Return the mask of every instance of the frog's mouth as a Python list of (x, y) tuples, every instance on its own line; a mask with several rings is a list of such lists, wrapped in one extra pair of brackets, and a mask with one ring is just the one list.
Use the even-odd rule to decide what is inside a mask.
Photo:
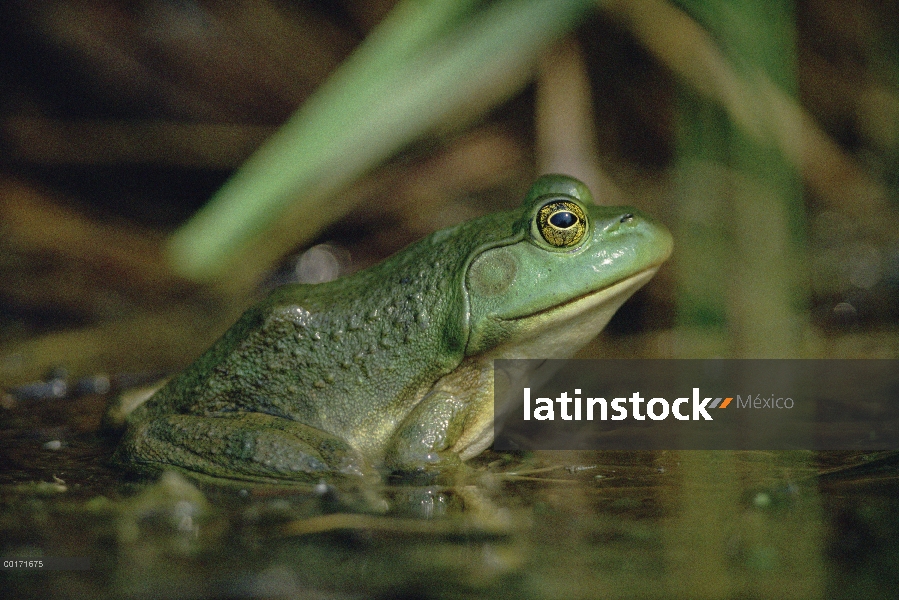
[(589, 292), (565, 302), (528, 315), (497, 319), (497, 326), (505, 332), (508, 341), (491, 351), (491, 358), (567, 358), (597, 335), (626, 300), (654, 276), (660, 265), (655, 265), (607, 287)]
[(606, 287), (591, 291), (567, 301), (530, 314), (519, 317), (509, 317), (501, 320), (512, 322), (523, 321), (543, 317), (549, 315), (557, 315), (561, 318), (568, 316), (576, 316), (608, 304), (614, 304), (613, 312), (617, 310), (629, 297), (652, 278), (661, 266), (657, 265), (634, 274), (625, 279)]

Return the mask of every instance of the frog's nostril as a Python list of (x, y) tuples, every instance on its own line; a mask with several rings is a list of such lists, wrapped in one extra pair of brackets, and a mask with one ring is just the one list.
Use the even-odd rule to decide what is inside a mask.
[(634, 220), (634, 214), (630, 213), (625, 213), (620, 219), (620, 223), (626, 223), (630, 222)]

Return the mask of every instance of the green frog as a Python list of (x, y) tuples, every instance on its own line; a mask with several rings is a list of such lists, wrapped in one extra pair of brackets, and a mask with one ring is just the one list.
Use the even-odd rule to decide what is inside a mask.
[(431, 473), (474, 457), (490, 445), (493, 438), (493, 360), (500, 358), (568, 358), (598, 334), (621, 304), (650, 279), (673, 250), (670, 232), (633, 208), (596, 206), (583, 183), (562, 174), (539, 177), (517, 210), (487, 215), (434, 233), (372, 268), (327, 283), (284, 285), (247, 311), (209, 350), (126, 416), (125, 432), (113, 460), (139, 472), (171, 468), (223, 478), (263, 481), (307, 481), (332, 476), (362, 476), (386, 472)]

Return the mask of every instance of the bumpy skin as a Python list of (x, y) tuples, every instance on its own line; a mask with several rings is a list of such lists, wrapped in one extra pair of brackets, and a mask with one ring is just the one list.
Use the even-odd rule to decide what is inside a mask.
[(538, 179), (520, 210), (490, 215), (435, 233), (380, 264), (352, 276), (323, 284), (283, 286), (245, 313), (233, 327), (199, 359), (128, 416), (126, 433), (114, 459), (137, 470), (154, 470), (168, 466), (223, 477), (266, 480), (306, 478), (326, 473), (353, 475), (372, 473), (379, 466), (405, 471), (431, 467), (474, 455), (491, 442), (492, 384), (489, 359), (527, 333), (529, 313), (552, 314), (546, 310), (661, 264), (670, 252), (670, 235), (640, 215), (648, 234), (627, 223), (631, 230), (598, 238), (587, 269), (567, 275), (558, 267), (587, 251), (548, 248), (533, 230), (534, 213), (548, 194), (582, 199), (593, 229), (610, 228), (632, 209), (594, 207), (583, 184), (561, 175)]

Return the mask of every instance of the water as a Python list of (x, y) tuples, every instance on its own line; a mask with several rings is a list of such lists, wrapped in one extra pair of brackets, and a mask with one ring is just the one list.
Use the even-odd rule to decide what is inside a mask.
[(820, 454), (805, 452), (678, 452), (486, 454), (473, 461), (471, 473), (449, 485), (391, 484), (375, 489), (334, 488), (330, 486), (272, 487), (196, 484), (171, 474), (162, 482), (132, 483), (106, 464), (114, 442), (97, 434), (105, 398), (89, 396), (74, 400), (26, 402), (2, 411), (0, 438), (0, 544), (3, 556), (87, 556), (92, 564), (88, 571), (0, 571), (3, 588), (18, 598), (458, 598), (894, 598), (899, 587), (899, 460), (892, 454)]

